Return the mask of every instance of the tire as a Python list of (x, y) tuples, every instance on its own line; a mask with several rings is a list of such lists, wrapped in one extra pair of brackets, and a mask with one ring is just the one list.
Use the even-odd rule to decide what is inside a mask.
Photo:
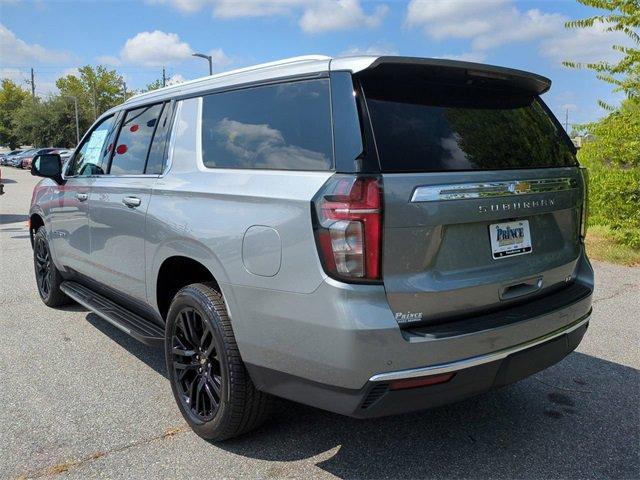
[(272, 397), (256, 389), (241, 358), (222, 296), (211, 285), (197, 283), (186, 286), (175, 295), (168, 312), (165, 340), (165, 353), (168, 373), (174, 397), (184, 418), (197, 435), (209, 441), (221, 441), (238, 436), (257, 427), (268, 418), (272, 407)]
[(38, 292), (43, 302), (50, 307), (58, 307), (72, 302), (59, 288), (64, 279), (52, 260), (44, 226), (41, 226), (34, 236), (34, 246), (33, 250), (34, 260), (34, 267)]

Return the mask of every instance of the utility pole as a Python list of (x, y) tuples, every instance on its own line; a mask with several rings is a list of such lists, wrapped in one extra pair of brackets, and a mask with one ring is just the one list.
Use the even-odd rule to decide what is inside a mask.
[(97, 119), (97, 104), (96, 91), (95, 82), (96, 81), (92, 82), (93, 103), (94, 120)]
[(69, 96), (69, 98), (73, 99), (75, 108), (75, 114), (76, 134), (76, 148), (78, 145), (80, 140), (79, 127), (79, 119), (78, 106), (78, 102), (77, 97), (73, 96)]
[(162, 68), (162, 87), (165, 87), (166, 85), (166, 73), (164, 65)]
[(123, 81), (123, 92), (124, 100), (126, 103), (127, 97), (127, 87), (126, 82)]
[(34, 70), (32, 67), (30, 71), (31, 75), (30, 85), (31, 84), (32, 99), (35, 99), (35, 89), (34, 74)]
[(569, 111), (567, 107), (565, 110), (565, 130), (569, 135), (568, 126), (568, 119)]

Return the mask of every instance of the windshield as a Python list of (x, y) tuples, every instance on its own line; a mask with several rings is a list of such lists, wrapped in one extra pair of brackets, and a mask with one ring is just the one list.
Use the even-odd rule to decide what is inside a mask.
[(544, 105), (535, 95), (482, 89), (459, 85), (440, 85), (433, 83), (403, 86), (396, 83), (370, 81), (362, 83), (371, 119), (382, 170), (386, 172), (417, 172), (508, 169), (575, 166), (576, 162), (573, 148)]

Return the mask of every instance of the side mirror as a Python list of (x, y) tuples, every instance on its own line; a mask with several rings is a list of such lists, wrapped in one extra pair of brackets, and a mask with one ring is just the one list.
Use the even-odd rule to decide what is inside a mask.
[(31, 170), (32, 175), (53, 179), (56, 183), (61, 184), (63, 183), (62, 172), (62, 160), (59, 154), (55, 153), (48, 153), (35, 156), (32, 161)]

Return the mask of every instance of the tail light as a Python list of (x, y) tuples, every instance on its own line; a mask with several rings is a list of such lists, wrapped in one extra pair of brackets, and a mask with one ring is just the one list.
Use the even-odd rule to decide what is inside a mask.
[(335, 278), (346, 281), (379, 281), (381, 277), (382, 203), (381, 193), (382, 181), (378, 176), (335, 175), (328, 180), (313, 200), (314, 225), (318, 250), (324, 267), (328, 274)]
[(580, 171), (582, 175), (583, 181), (583, 202), (581, 210), (580, 227), (580, 236), (583, 242), (586, 236), (588, 216), (588, 192), (589, 176), (588, 171), (586, 167), (581, 167)]

